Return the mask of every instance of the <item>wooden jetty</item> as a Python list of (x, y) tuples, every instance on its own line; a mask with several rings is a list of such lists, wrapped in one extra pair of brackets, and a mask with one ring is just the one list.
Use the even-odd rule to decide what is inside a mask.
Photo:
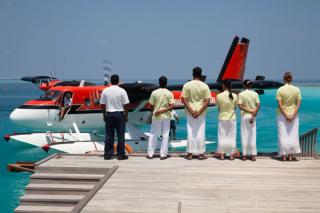
[(320, 212), (320, 160), (312, 159), (289, 162), (283, 162), (267, 157), (259, 157), (256, 162), (238, 160), (240, 159), (222, 161), (215, 158), (211, 158), (201, 161), (196, 159), (188, 161), (178, 156), (163, 160), (156, 158), (150, 160), (140, 156), (130, 156), (129, 160), (119, 161), (115, 159), (107, 161), (99, 156), (71, 155), (53, 155), (50, 159), (46, 159), (36, 165), (35, 172), (31, 177), (30, 183), (26, 188), (26, 193), (20, 199), (20, 205), (14, 212), (52, 212), (117, 213), (180, 213), (243, 212)]

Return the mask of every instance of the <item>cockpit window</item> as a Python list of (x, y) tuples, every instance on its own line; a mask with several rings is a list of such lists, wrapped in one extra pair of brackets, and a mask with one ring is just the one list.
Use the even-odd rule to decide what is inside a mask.
[(35, 100), (49, 101), (58, 100), (56, 99), (60, 96), (61, 92), (61, 91), (50, 90), (48, 91), (44, 94), (42, 95), (37, 99)]

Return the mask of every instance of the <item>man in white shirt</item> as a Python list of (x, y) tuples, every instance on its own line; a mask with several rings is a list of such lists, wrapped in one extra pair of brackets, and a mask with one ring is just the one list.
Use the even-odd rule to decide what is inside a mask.
[(104, 89), (101, 95), (100, 103), (103, 111), (104, 120), (106, 124), (105, 128), (106, 130), (104, 159), (109, 160), (113, 158), (114, 150), (114, 133), (116, 130), (118, 139), (117, 150), (117, 160), (125, 160), (129, 158), (125, 153), (125, 134), (127, 115), (127, 111), (126, 106), (129, 102), (128, 96), (126, 92), (123, 88), (119, 87), (119, 75), (111, 75), (111, 86)]

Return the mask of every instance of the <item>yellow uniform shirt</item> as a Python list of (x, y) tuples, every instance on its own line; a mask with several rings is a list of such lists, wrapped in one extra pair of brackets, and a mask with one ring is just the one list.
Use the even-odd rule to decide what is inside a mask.
[[(289, 115), (293, 115), (294, 112), (297, 106), (297, 101), (302, 99), (301, 95), (300, 90), (299, 88), (290, 84), (285, 84), (285, 85), (281, 87), (277, 90), (276, 99), (277, 100), (281, 100), (284, 111)], [(278, 106), (277, 110), (277, 114), (282, 114)]]
[[(168, 108), (169, 104), (174, 104), (174, 99), (173, 95), (168, 89), (164, 88), (160, 88), (158, 89), (153, 91), (151, 94), (149, 101), (150, 104), (154, 106), (154, 114), (157, 110), (159, 110), (163, 109)], [(161, 113), (160, 115), (156, 116), (153, 114), (152, 120), (153, 119), (162, 119), (166, 118), (171, 119), (171, 115), (170, 111), (166, 111), (168, 112)]]
[(219, 120), (236, 120), (236, 115), (235, 110), (237, 106), (237, 95), (233, 93), (232, 92), (233, 100), (229, 98), (229, 91), (225, 91), (217, 95), (217, 105), (219, 113)]
[[(199, 80), (192, 80), (184, 84), (181, 95), (182, 97), (187, 99), (189, 103), (192, 110), (195, 111), (199, 111), (201, 108), (205, 100), (209, 99), (211, 96), (210, 90), (207, 84), (206, 84)], [(206, 110), (201, 114), (204, 115), (206, 114)], [(187, 113), (189, 113), (187, 109)]]
[[(247, 89), (238, 94), (238, 104), (241, 105), (246, 108), (250, 110), (255, 110), (260, 102), (258, 94), (254, 91)], [(247, 112), (241, 110), (241, 114), (242, 116), (246, 114), (251, 114)]]

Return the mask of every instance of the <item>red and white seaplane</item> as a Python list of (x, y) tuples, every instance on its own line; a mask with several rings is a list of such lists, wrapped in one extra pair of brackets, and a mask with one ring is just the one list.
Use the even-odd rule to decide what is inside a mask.
[[(110, 85), (98, 85), (85, 81), (63, 81), (47, 76), (37, 76), (33, 77), (25, 77), (21, 79), (27, 81), (39, 84), (39, 89), (46, 91), (43, 95), (36, 99), (28, 101), (17, 108), (11, 113), (10, 118), (16, 124), (43, 132), (26, 133), (6, 135), (5, 138), (8, 142), (12, 140), (30, 144), (47, 150), (51, 148), (69, 153), (83, 153), (94, 150), (101, 151), (104, 149), (104, 123), (102, 115), (101, 107), (99, 103), (101, 92)], [(141, 151), (146, 150), (148, 134), (141, 131), (139, 127), (147, 122), (150, 110), (147, 102), (152, 91), (159, 87), (151, 83), (136, 82), (134, 83), (122, 83), (120, 86), (125, 89), (128, 94), (130, 102), (126, 136), (125, 137), (129, 149)], [(212, 91), (209, 107), (215, 106), (216, 89), (217, 90), (220, 82), (227, 79), (231, 80), (233, 89), (242, 89), (242, 82), (245, 69), (245, 65), (249, 44), (249, 40), (245, 38), (240, 39), (236, 36), (233, 41), (216, 82), (207, 83)], [(273, 81), (266, 81), (263, 76), (258, 76), (253, 83), (255, 89), (262, 95), (264, 89), (270, 89), (277, 88), (283, 84)], [(175, 102), (174, 109), (181, 115), (184, 108), (181, 99), (181, 90), (184, 85), (169, 85), (168, 88), (173, 93)], [(62, 120), (60, 115), (66, 93), (72, 94), (71, 105), (66, 111)], [(177, 141), (170, 141), (170, 148), (178, 148), (186, 146), (186, 140), (181, 140)], [(214, 143), (208, 141), (205, 143)]]

